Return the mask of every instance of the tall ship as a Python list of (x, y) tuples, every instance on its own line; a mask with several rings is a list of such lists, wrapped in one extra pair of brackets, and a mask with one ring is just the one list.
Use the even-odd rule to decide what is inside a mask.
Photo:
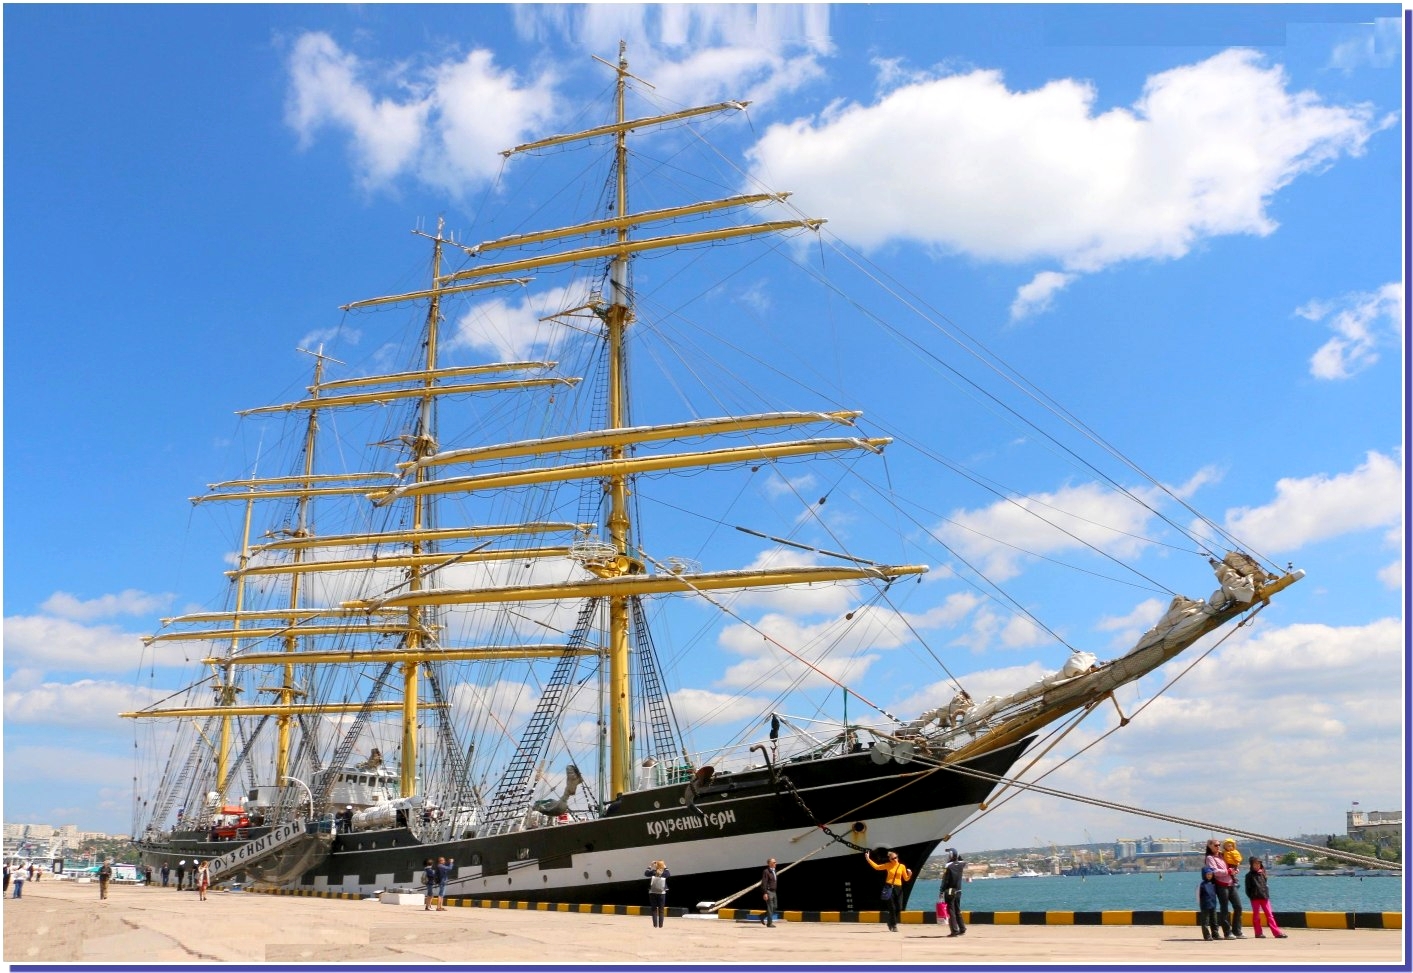
[[(367, 894), (418, 886), (427, 859), (450, 860), (449, 898), (642, 905), (650, 862), (668, 863), (672, 904), (713, 909), (749, 890), (769, 857), (789, 868), (790, 907), (824, 911), (876, 908), (879, 879), (862, 854), (895, 851), (913, 872), (1064, 729), (1210, 634), (1247, 618), (1302, 575), (1263, 564), (1236, 545), (1198, 545), (1190, 583), (1216, 588), (1209, 597), (1175, 596), (1133, 647), (1106, 661), (1076, 645), (1049, 674), (1005, 694), (973, 698), (957, 680), (915, 679), (932, 697), (903, 714), (850, 684), (873, 645), (910, 645), (919, 659), (937, 651), (895, 599), (925, 583), (928, 559), (879, 552), (939, 552), (948, 577), (965, 571), (919, 514), (889, 494), (887, 456), (926, 448), (894, 436), (807, 375), (783, 382), (799, 405), (763, 408), (733, 387), (772, 377), (771, 365), (743, 346), (739, 366), (724, 365), (703, 303), (740, 316), (743, 263), (715, 268), (729, 253), (768, 252), (811, 277), (807, 253), (821, 245), (823, 220), (797, 212), (782, 191), (700, 195), (678, 153), (747, 108), (738, 101), (640, 115), (633, 109), (644, 90), (621, 49), (596, 123), (507, 150), (506, 183), (531, 159), (579, 178), (574, 196), (550, 184), (502, 194), (529, 214), (513, 231), (467, 244), (443, 223), (414, 233), (430, 257), (429, 275), (395, 295), (359, 298), (341, 310), (379, 349), (350, 366), (333, 346), (310, 343), (308, 389), (240, 414), (258, 448), (245, 471), (192, 499), (199, 512), (220, 511), (234, 539), (219, 603), (165, 620), (147, 640), (154, 667), (189, 661), (192, 679), (127, 715), (140, 729), (134, 839), (145, 866), (210, 861), (214, 878), (300, 890)], [(723, 693), (682, 689), (688, 660), (721, 650), (722, 631), (757, 648), (740, 654), (747, 713)], [(827, 625), (783, 624), (793, 597), (839, 607)], [(830, 520), (846, 504), (877, 508), (866, 529)], [(794, 323), (800, 344), (824, 344), (813, 318)], [(536, 221), (580, 201), (586, 215), (557, 224)], [(702, 739), (710, 725), (735, 726), (735, 737)], [(668, 351), (678, 356), (662, 378), (648, 373)]]

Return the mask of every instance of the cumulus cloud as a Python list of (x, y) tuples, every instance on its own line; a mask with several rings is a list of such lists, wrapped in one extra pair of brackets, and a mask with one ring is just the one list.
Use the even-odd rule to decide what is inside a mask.
[(955, 511), (934, 531), (953, 549), (958, 551), (987, 577), (998, 582), (1017, 576), (1026, 554), (1046, 556), (1091, 545), (1120, 557), (1134, 554), (1142, 542), (1137, 539), (1154, 514), (1135, 500), (1093, 483), (1065, 487), (1053, 492), (1002, 500), (981, 509)]
[[(1252, 50), (1234, 49), (1151, 76), (1136, 104), (1098, 112), (1094, 87), (1081, 81), (1060, 78), (1030, 90), (1012, 90), (999, 72), (987, 69), (906, 81), (871, 104), (838, 103), (814, 117), (771, 126), (750, 153), (754, 174), (795, 193), (794, 202), (806, 211), (828, 214), (831, 231), (854, 245), (873, 249), (891, 241), (909, 241), (990, 261), (1055, 263), (1061, 276), (1092, 272), (1124, 260), (1180, 258), (1206, 238), (1234, 234), (1269, 235), (1277, 226), (1266, 210), (1275, 193), (1300, 176), (1362, 151), (1375, 126), (1368, 105), (1326, 105), (1312, 92), (1291, 90), (1285, 72)], [(1035, 278), (1016, 302), (1022, 312), (1055, 291), (1059, 278)]]
[(625, 41), (631, 72), (651, 82), (658, 96), (679, 103), (704, 103), (736, 97), (761, 104), (821, 77), (820, 58), (831, 51), (828, 6), (809, 4), (686, 4), (515, 5), (514, 12), (517, 32), (526, 39), (569, 38), (585, 51), (603, 56)]
[(143, 656), (144, 650), (140, 634), (123, 631), (113, 625), (89, 625), (69, 619), (47, 615), (6, 617), (4, 625), (6, 662), (10, 664), (41, 666), (47, 671), (79, 671), (91, 673), (133, 672)]
[(94, 599), (83, 600), (67, 592), (55, 592), (40, 606), (43, 613), (74, 621), (83, 622), (120, 615), (130, 615), (141, 616), (165, 609), (175, 600), (172, 594), (152, 594), (132, 589), (128, 589), (116, 594), (104, 595)]
[(867, 618), (858, 625), (836, 618), (813, 625), (783, 614), (768, 614), (750, 625), (732, 625), (723, 630), (719, 641), (722, 647), (744, 657), (744, 661), (728, 667), (720, 681), (723, 686), (753, 690), (781, 691), (798, 686), (810, 687), (860, 681), (879, 656), (875, 649), (898, 646), (908, 635), (898, 616), (885, 610), (871, 611), (861, 609), (858, 614)]
[(1384, 285), (1376, 291), (1346, 295), (1337, 301), (1312, 301), (1294, 312), (1307, 320), (1327, 325), (1334, 335), (1310, 358), (1310, 374), (1316, 378), (1330, 380), (1347, 379), (1377, 362), (1379, 349), (1383, 347), (1397, 348), (1402, 337), (1403, 293), (1401, 284), (1395, 282)]
[(553, 288), (524, 295), (517, 299), (498, 297), (476, 303), (455, 321), (448, 348), (464, 347), (482, 352), (499, 360), (525, 359), (548, 345), (562, 325), (542, 320), (574, 304), (584, 304), (584, 296), (578, 301), (568, 301), (569, 293), (564, 288)]
[[(405, 176), (455, 195), (493, 180), (503, 165), (502, 151), (551, 129), (558, 112), (556, 89), (563, 79), (553, 67), (523, 74), (497, 64), (491, 51), (482, 48), (439, 62), (376, 63), (363, 60), (323, 32), (307, 32), (294, 40), (288, 62), (286, 121), (306, 147), (326, 129), (341, 133), (347, 140), (358, 180), (368, 189), (386, 188)], [(616, 50), (620, 39), (627, 40), (631, 71), (652, 83), (655, 97), (678, 103), (735, 99), (763, 102), (822, 77), (820, 58), (830, 51), (827, 8), (816, 5), (693, 5), (588, 4), (575, 6), (517, 5), (511, 11), (521, 37), (566, 41), (598, 56)]]
[(672, 699), (673, 711), (684, 725), (695, 727), (716, 724), (728, 724), (744, 720), (758, 718), (764, 709), (764, 704), (760, 699), (736, 694), (725, 694), (703, 689), (685, 688), (674, 692)]
[(1075, 279), (1076, 275), (1043, 270), (1035, 276), (1031, 282), (1019, 288), (1016, 298), (1010, 307), (1010, 318), (1015, 321), (1046, 311), (1050, 308), (1055, 295)]
[(494, 177), (502, 165), (501, 151), (524, 140), (526, 133), (543, 129), (554, 116), (553, 72), (526, 79), (496, 65), (491, 51), (476, 49), (455, 61), (421, 66), (368, 64), (344, 50), (326, 33), (312, 32), (297, 37), (289, 57), (289, 93), (285, 120), (306, 146), (325, 128), (343, 132), (347, 137), (360, 180), (367, 188), (383, 187), (406, 173), (433, 187), (456, 192)]
[[(1214, 653), (1159, 696), (1156, 690), (1193, 660), (1186, 653), (1146, 680), (1141, 691), (1132, 686), (1119, 694), (1130, 725), (1116, 730), (1117, 714), (1112, 706), (1100, 707), (1027, 777), (1032, 779), (1082, 749), (1083, 755), (1045, 778), (1045, 786), (1164, 813), (1286, 837), (1343, 825), (1330, 794), (1356, 795), (1370, 807), (1399, 807), (1404, 713), (1401, 679), (1404, 631), (1399, 619), (1387, 618), (1349, 627), (1311, 624), (1237, 630)], [(996, 818), (984, 818), (966, 830), (967, 840), (979, 847), (1004, 847), (1015, 820), (1061, 820), (1079, 807), (1056, 797), (1020, 796)], [(1085, 807), (1083, 817), (1095, 838), (1129, 834), (1166, 833), (1166, 825), (1145, 817), (1116, 813), (1108, 823)], [(1026, 684), (1033, 670), (979, 672), (990, 680), (982, 690), (971, 675), (961, 679), (975, 699), (980, 692), (1000, 695)], [(1215, 754), (1221, 753), (1222, 773), (1242, 786), (1194, 791), (1192, 781), (1209, 774)], [(951, 698), (944, 684), (916, 702)], [(1297, 754), (1301, 770), (1293, 775), (1288, 768)], [(1273, 759), (1273, 747), (1287, 760)]]
[(1363, 463), (1351, 471), (1332, 475), (1318, 474), (1304, 478), (1283, 478), (1276, 483), (1276, 498), (1262, 507), (1229, 509), (1224, 517), (1227, 530), (1255, 549), (1271, 552), (1290, 552), (1306, 544), (1353, 532), (1402, 524), (1404, 484), (1401, 456), (1369, 451)]
[(1143, 634), (1161, 619), (1168, 606), (1166, 602), (1151, 598), (1144, 600), (1125, 616), (1107, 616), (1100, 619), (1095, 626), (1097, 631), (1114, 633), (1111, 643), (1112, 647), (1125, 650), (1134, 645)]
[(38, 683), (22, 678), (6, 680), (4, 696), (5, 719), (7, 723), (101, 730), (107, 733), (119, 732), (124, 722), (117, 714), (140, 709), (152, 703), (156, 696), (153, 692), (133, 686), (101, 680), (84, 679), (69, 683), (47, 681)]
[(1335, 46), (1330, 59), (1330, 66), (1346, 73), (1365, 67), (1393, 68), (1399, 64), (1399, 56), (1402, 49), (1402, 20), (1397, 17), (1378, 17), (1368, 23), (1349, 25), (1356, 35)]

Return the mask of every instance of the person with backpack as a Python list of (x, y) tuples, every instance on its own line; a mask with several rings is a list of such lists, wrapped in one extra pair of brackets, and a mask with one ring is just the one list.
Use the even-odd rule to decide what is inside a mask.
[(654, 928), (663, 928), (666, 912), (667, 883), (670, 873), (663, 860), (656, 860), (646, 869), (644, 874), (649, 880), (649, 902)]
[(425, 887), (424, 894), (424, 911), (432, 911), (439, 882), (439, 873), (435, 861), (428, 857), (424, 862), (423, 882)]

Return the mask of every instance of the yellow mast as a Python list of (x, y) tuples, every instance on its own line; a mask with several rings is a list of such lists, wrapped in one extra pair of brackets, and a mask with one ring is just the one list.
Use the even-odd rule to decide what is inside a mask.
[[(629, 654), (629, 599), (620, 595), (607, 598), (609, 631), (608, 636), (609, 793), (616, 795), (631, 790), (632, 747)], [(628, 259), (622, 252), (612, 259), (609, 275), (611, 293), (606, 318), (609, 359), (608, 428), (626, 428), (627, 398), (624, 352), (625, 330), (633, 317), (628, 302)], [(608, 523), (610, 542), (617, 556), (593, 572), (600, 577), (620, 577), (644, 572), (642, 563), (629, 555), (630, 523), (627, 476), (615, 471), (607, 480), (610, 509)], [(615, 137), (617, 187), (615, 205), (619, 218), (627, 216), (627, 130), (621, 127), (625, 121), (625, 96), (628, 75), (625, 44), (621, 41), (616, 86), (616, 111), (619, 128)], [(625, 456), (625, 448), (617, 442), (609, 447), (610, 460), (621, 461)], [(619, 244), (627, 243), (629, 232), (627, 224), (616, 228)]]
[[(424, 608), (413, 601), (407, 608), (407, 632), (404, 646), (413, 657), (402, 663), (403, 685), (402, 739), (399, 763), (401, 796), (408, 797), (416, 793), (418, 742), (418, 678), (421, 664), (416, 655), (422, 644)], [(425, 370), (416, 436), (412, 444), (413, 463), (417, 463), (437, 450), (432, 410), (435, 400), (440, 302), (437, 280), (441, 265), (444, 219), (440, 217), (433, 242), (432, 287), (428, 306)], [(408, 592), (414, 596), (422, 589), (422, 565), (420, 560), (423, 550), (421, 534), (427, 527), (427, 498), (418, 494), (414, 497)], [(416, 483), (424, 483), (429, 477), (428, 469), (419, 465), (416, 469)]]
[[(229, 659), (237, 654), (239, 646), (239, 622), (235, 621), (232, 626), (228, 657), (215, 663), (218, 667), (217, 706), (227, 708), (233, 706), (239, 689), (232, 681), (233, 668)], [(230, 759), (232, 736), (232, 718), (228, 713), (221, 716), (219, 742), (216, 757), (216, 780), (220, 803), (224, 806), (230, 775)], [(239, 563), (243, 569), (251, 557), (250, 533), (254, 504), (253, 496), (246, 504), (242, 536), (242, 548)], [(243, 609), (246, 582), (243, 575), (238, 575), (236, 581), (235, 603), (234, 608), (237, 618)]]
[[(291, 744), (294, 701), (306, 694), (296, 687), (294, 680), (294, 662), (284, 664), (281, 684), (275, 690), (279, 703), (277, 722), (276, 780), (282, 784), (290, 774)], [(307, 488), (314, 481), (314, 464), (318, 424), (318, 409), (310, 409), (306, 426), (304, 453), (304, 475)], [(310, 495), (306, 493), (298, 496), (296, 503), (297, 512), (294, 536), (303, 537), (310, 533), (308, 522)], [(296, 573), (291, 576), (288, 604), (291, 610), (299, 609), (302, 591), (302, 576)], [(299, 632), (292, 628), (283, 638), (284, 651), (292, 660), (298, 651)], [(313, 354), (316, 360), (314, 386), (318, 386), (322, 378), (324, 358), (321, 350)], [(297, 548), (292, 555), (297, 562), (303, 559), (303, 551)]]

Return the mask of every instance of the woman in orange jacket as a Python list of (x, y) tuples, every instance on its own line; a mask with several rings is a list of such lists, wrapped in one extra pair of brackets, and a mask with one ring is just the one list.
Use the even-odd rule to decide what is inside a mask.
[(873, 869), (885, 872), (885, 885), (882, 892), (883, 910), (890, 931), (896, 932), (900, 919), (902, 892), (903, 885), (912, 878), (912, 871), (898, 860), (897, 852), (889, 851), (887, 864), (877, 864), (873, 862), (868, 851), (864, 851), (866, 861)]

